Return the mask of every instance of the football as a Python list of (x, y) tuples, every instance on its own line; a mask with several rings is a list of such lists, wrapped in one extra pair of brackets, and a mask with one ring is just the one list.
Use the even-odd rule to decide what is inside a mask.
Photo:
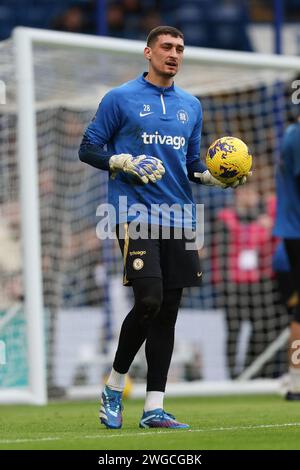
[(212, 143), (207, 152), (206, 159), (206, 165), (212, 175), (221, 182), (230, 184), (248, 174), (252, 165), (252, 157), (246, 144), (238, 138), (230, 136), (226, 136), (216, 140), (216, 141)]

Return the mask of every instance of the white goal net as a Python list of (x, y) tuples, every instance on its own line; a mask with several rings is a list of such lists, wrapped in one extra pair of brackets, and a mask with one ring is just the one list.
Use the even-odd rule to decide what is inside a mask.
[[(78, 158), (78, 149), (84, 129), (93, 116), (101, 98), (106, 91), (142, 73), (145, 68), (143, 43), (18, 28), (15, 39), (0, 43), (0, 79), (5, 85), (6, 100), (0, 107), (0, 156), (1, 160), (0, 211), (0, 400), (45, 403), (45, 376), (51, 396), (69, 394), (75, 390), (98, 390), (111, 362), (120, 324), (132, 305), (131, 290), (122, 286), (122, 262), (117, 244), (114, 240), (101, 241), (96, 237), (97, 206), (107, 200), (107, 174), (82, 164)], [(259, 55), (187, 48), (185, 63), (175, 83), (201, 99), (204, 117), (201, 156), (216, 137), (233, 135), (244, 140), (252, 151), (254, 163), (252, 182), (237, 191), (212, 189), (193, 185), (195, 202), (205, 204), (205, 243), (200, 253), (203, 267), (203, 287), (185, 290), (177, 327), (177, 338), (169, 385), (183, 383), (182, 393), (200, 393), (209, 382), (219, 383), (237, 378), (263, 355), (288, 325), (288, 316), (280, 301), (272, 264), (272, 257), (277, 241), (271, 236), (274, 213), (274, 163), (279, 151), (282, 132), (292, 115), (291, 85), (300, 69), (300, 60)], [(285, 372), (287, 365), (285, 345), (279, 344), (253, 370), (248, 378), (276, 378)], [(146, 370), (141, 350), (130, 371), (134, 385), (143, 384)]]

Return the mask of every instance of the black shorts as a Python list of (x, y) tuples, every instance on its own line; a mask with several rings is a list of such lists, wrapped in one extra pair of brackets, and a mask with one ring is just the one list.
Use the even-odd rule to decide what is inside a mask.
[[(170, 238), (166, 240), (159, 229), (159, 239), (152, 239), (149, 234), (147, 239), (140, 238), (134, 239), (130, 237), (129, 224), (117, 225), (117, 234), (124, 261), (124, 277), (123, 282), (125, 286), (130, 286), (132, 280), (141, 278), (154, 277), (162, 279), (163, 287), (168, 289), (198, 286), (201, 285), (202, 274), (198, 252), (196, 248), (187, 250), (186, 243), (192, 243), (192, 239), (188, 239), (183, 235), (181, 239), (174, 238), (174, 230), (170, 229)], [(122, 230), (123, 234), (120, 236)]]
[(293, 305), (295, 300), (296, 288), (294, 281), (294, 279), (290, 271), (280, 271), (276, 272), (276, 277), (279, 289), (281, 301), (283, 304), (288, 306), (288, 307)]
[(288, 255), (290, 266), (290, 272), (292, 279), (293, 286), (298, 295), (298, 304), (299, 320), (300, 322), (300, 305), (299, 301), (300, 297), (300, 239), (284, 239), (285, 248)]

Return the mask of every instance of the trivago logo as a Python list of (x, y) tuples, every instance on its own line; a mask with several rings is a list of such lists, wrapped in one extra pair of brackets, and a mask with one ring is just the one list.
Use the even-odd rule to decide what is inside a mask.
[(142, 135), (143, 143), (146, 144), (154, 144), (169, 145), (173, 147), (173, 148), (177, 150), (184, 146), (185, 144), (185, 138), (180, 136), (171, 136), (169, 135), (165, 136), (160, 135), (157, 130), (154, 134), (147, 134), (145, 131)]

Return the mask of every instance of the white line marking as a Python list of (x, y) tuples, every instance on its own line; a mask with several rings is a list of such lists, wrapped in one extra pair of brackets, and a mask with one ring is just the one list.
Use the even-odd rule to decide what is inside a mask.
[(27, 439), (3, 440), (0, 440), (0, 444), (21, 443), (34, 442), (51, 441), (55, 441), (60, 440), (63, 438), (55, 437), (48, 437), (46, 438)]
[(33, 442), (56, 441), (80, 439), (103, 439), (107, 438), (130, 437), (136, 437), (148, 435), (167, 434), (177, 434), (181, 432), (187, 433), (208, 432), (222, 432), (246, 430), (269, 429), (275, 428), (296, 427), (300, 427), (300, 423), (297, 422), (293, 423), (271, 424), (242, 426), (225, 427), (213, 428), (190, 429), (179, 429), (167, 431), (166, 430), (160, 431), (145, 431), (130, 433), (127, 432), (110, 434), (110, 430), (107, 430), (107, 434), (100, 434), (80, 436), (67, 435), (63, 437), (49, 437), (41, 438), (6, 440), (0, 440), (0, 444), (7, 444)]

